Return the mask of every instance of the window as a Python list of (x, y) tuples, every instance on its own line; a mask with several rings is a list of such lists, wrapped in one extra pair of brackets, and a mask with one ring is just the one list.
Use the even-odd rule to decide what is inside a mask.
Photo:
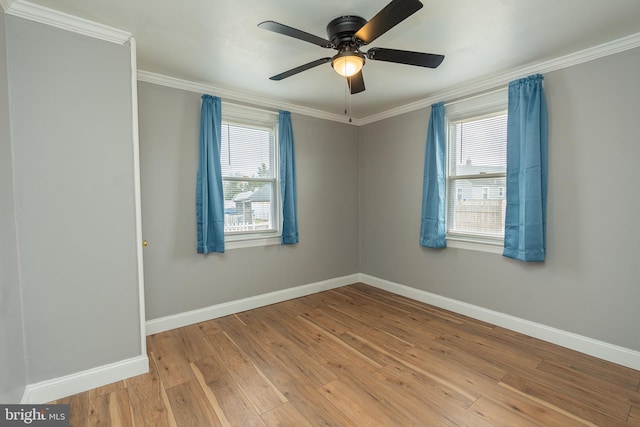
[(506, 203), (506, 146), (507, 126), (506, 95), (502, 102), (499, 96), (493, 95), (490, 105), (480, 108), (451, 108), (451, 112), (447, 111), (448, 128), (447, 179), (447, 240), (449, 246), (484, 250), (497, 251), (503, 246)]
[[(277, 115), (267, 112), (239, 106), (224, 104), (222, 110), (223, 117), (221, 141), (221, 162), (225, 215), (225, 242), (255, 241), (247, 245), (279, 243), (280, 224), (279, 217), (279, 192), (277, 150)], [(265, 241), (270, 238), (276, 238), (273, 242)]]

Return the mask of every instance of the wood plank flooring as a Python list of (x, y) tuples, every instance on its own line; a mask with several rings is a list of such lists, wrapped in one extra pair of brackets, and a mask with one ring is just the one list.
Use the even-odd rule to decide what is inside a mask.
[(71, 426), (81, 426), (417, 426), (640, 426), (640, 372), (604, 361), (361, 284), (357, 284), (149, 336), (150, 373), (59, 400), (70, 405)]

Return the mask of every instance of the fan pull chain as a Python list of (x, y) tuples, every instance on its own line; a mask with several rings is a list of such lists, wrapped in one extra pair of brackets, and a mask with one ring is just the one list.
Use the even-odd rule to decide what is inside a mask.
[[(349, 118), (348, 122), (352, 124), (352, 95), (350, 90), (352, 81), (351, 82), (351, 77), (346, 77), (345, 80), (345, 105), (344, 114), (349, 116)], [(347, 102), (347, 98), (348, 96), (348, 100)]]
[(352, 95), (350, 91), (349, 94), (349, 123), (352, 123)]
[[(352, 116), (351, 96), (351, 91), (352, 77), (351, 76), (347, 77), (348, 81), (347, 87), (348, 85), (349, 108), (349, 123), (353, 122), (352, 121), (351, 114)], [(345, 76), (347, 73), (347, 67), (346, 60), (344, 66)]]
[(348, 113), (347, 108), (347, 92), (349, 88), (348, 81), (347, 82), (345, 78), (345, 83), (344, 99), (344, 103), (345, 107), (344, 111), (345, 117)]

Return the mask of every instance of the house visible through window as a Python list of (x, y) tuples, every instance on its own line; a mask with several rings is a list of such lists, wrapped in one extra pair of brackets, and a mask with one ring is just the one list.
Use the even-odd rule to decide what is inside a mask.
[(447, 238), (500, 244), (504, 236), (504, 225), (506, 205), (506, 145), (507, 115), (506, 110), (494, 113), (461, 117), (449, 121), (448, 130), (447, 214)]
[(223, 185), (225, 216), (224, 232), (226, 240), (242, 240), (277, 236), (279, 232), (279, 205), (276, 129), (276, 121), (252, 120), (248, 118), (240, 119), (233, 117), (227, 119), (223, 116), (221, 142), (221, 165)]

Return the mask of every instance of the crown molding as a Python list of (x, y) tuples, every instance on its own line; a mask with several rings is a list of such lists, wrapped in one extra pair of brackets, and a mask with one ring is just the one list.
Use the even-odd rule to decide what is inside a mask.
[[(531, 74), (551, 72), (635, 48), (640, 47), (640, 32), (557, 58), (524, 66), (469, 82), (444, 91), (438, 92), (421, 100), (359, 119), (353, 119), (352, 125), (360, 126), (428, 107), (432, 104), (440, 101), (451, 102), (459, 99), (504, 87), (511, 81)], [(0, 0), (0, 5), (8, 14), (114, 43), (124, 45), (132, 38), (130, 33), (48, 8), (37, 5), (25, 0)], [(263, 96), (227, 89), (204, 83), (189, 81), (146, 71), (138, 70), (138, 80), (141, 81), (198, 93), (214, 93), (222, 98), (276, 110), (282, 109), (309, 116), (342, 123), (348, 122), (344, 115), (327, 112)]]
[(0, 9), (4, 10), (2, 11), (7, 11), (11, 5), (11, 4), (13, 0), (0, 0)]
[(122, 45), (128, 42), (131, 37), (131, 33), (81, 18), (23, 0), (0, 0), (0, 2), (8, 3), (8, 7), (5, 8), (7, 14), (37, 22), (83, 35), (106, 41)]
[(235, 90), (226, 89), (205, 83), (190, 81), (142, 70), (138, 70), (138, 81), (144, 82), (201, 94), (208, 93), (219, 97), (226, 100), (249, 104), (273, 110), (284, 110), (322, 119), (344, 123), (346, 122), (345, 116), (327, 112), (287, 102), (287, 101), (274, 99)]
[(547, 73), (576, 65), (635, 48), (640, 47), (640, 32), (570, 54), (542, 62), (531, 64), (470, 82), (432, 95), (424, 99), (357, 120), (359, 125), (364, 125), (427, 107), (434, 103), (442, 101), (446, 103), (455, 101), (462, 98), (497, 89), (508, 85), (510, 81), (537, 73)]
[[(417, 110), (428, 107), (434, 103), (441, 101), (448, 103), (454, 102), (460, 99), (499, 89), (507, 86), (510, 81), (537, 73), (547, 73), (583, 63), (635, 48), (640, 47), (640, 32), (622, 38), (557, 58), (524, 66), (469, 82), (444, 91), (439, 92), (421, 100), (363, 118), (353, 119), (352, 125), (361, 126)], [(335, 114), (294, 104), (279, 100), (222, 88), (203, 83), (194, 82), (145, 71), (138, 70), (138, 80), (155, 84), (198, 93), (212, 93), (226, 99), (273, 109), (285, 109), (289, 111), (314, 117), (343, 123), (347, 121), (343, 115)]]

